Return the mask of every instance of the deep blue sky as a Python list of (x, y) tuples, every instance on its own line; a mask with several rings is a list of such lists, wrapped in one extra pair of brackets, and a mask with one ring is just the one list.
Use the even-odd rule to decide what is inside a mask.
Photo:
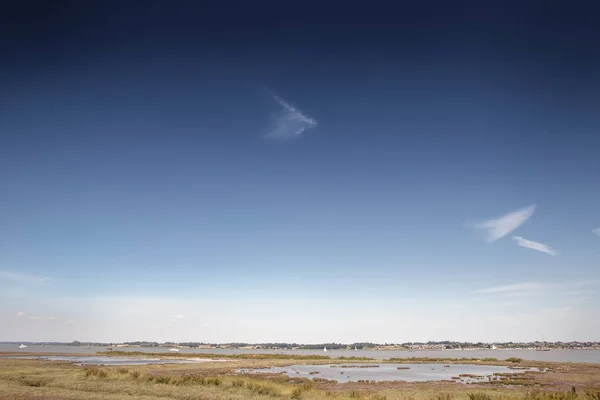
[[(47, 317), (52, 326), (37, 327), (38, 338), (79, 339), (98, 331), (115, 340), (140, 339), (139, 327), (147, 339), (248, 340), (419, 340), (425, 338), (536, 339), (542, 329), (549, 340), (600, 336), (600, 326), (588, 316), (597, 312), (600, 238), (591, 231), (600, 227), (600, 112), (600, 33), (593, 2), (450, 2), (345, 4), (139, 1), (29, 2), (4, 8), (0, 22), (0, 284), (4, 294), (0, 316), (10, 328), (4, 339), (19, 339)], [(415, 317), (420, 311), (401, 313), (393, 304), (424, 304), (445, 315), (448, 306), (476, 328), (482, 322), (475, 306), (488, 303), (491, 307), (507, 303), (484, 328), (464, 332)], [(535, 212), (497, 240), (487, 242), (477, 224), (535, 205)], [(350, 316), (323, 328), (338, 306), (336, 299), (344, 299), (381, 317), (357, 327)], [(132, 315), (144, 316), (117, 332), (98, 329), (118, 318), (107, 311), (110, 303), (131, 304)], [(243, 310), (218, 305), (221, 300), (256, 305), (270, 325), (234, 325)], [(289, 129), (299, 114), (317, 123), (285, 141), (269, 137), (274, 125)], [(510, 322), (534, 321), (518, 338), (500, 330)], [(228, 322), (193, 313), (207, 304), (230, 318)], [(162, 324), (163, 315), (186, 315), (187, 329)], [(556, 254), (523, 247), (512, 235), (549, 246)], [(314, 328), (301, 332), (291, 323), (282, 328), (280, 319), (295, 307), (294, 322)], [(579, 330), (565, 332), (561, 311)], [(147, 308), (156, 302), (173, 305), (154, 313)], [(498, 286), (500, 291), (471, 293)], [(352, 327), (357, 334), (339, 337)], [(402, 320), (402, 328), (385, 321)], [(282, 309), (267, 310), (275, 301)]]

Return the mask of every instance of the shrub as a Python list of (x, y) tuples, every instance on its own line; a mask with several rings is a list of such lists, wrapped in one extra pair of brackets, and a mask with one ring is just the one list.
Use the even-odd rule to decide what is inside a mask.
[(86, 377), (98, 375), (97, 374), (99, 370), (100, 369), (93, 367), (88, 367), (84, 368), (84, 374)]
[(244, 386), (244, 381), (239, 379), (237, 379), (233, 381), (232, 384), (233, 387), (240, 388)]
[(249, 382), (247, 385), (247, 388), (252, 391), (260, 395), (264, 395), (277, 396), (278, 392), (272, 387), (262, 384)]
[(302, 388), (298, 387), (294, 389), (292, 393), (291, 398), (296, 400), (301, 399), (303, 391)]
[(23, 386), (36, 387), (41, 387), (46, 386), (51, 382), (48, 380), (32, 378), (20, 378), (22, 379), (18, 382)]
[(585, 396), (591, 400), (600, 400), (600, 391), (587, 391)]
[(201, 379), (205, 382), (203, 384), (207, 385), (211, 385), (218, 386), (222, 384), (222, 379), (219, 377), (215, 377), (213, 378)]
[(154, 382), (161, 384), (167, 384), (171, 383), (171, 377), (169, 376), (157, 376), (153, 378)]
[(509, 362), (515, 363), (519, 363), (523, 361), (521, 358), (511, 357), (509, 358), (507, 358), (506, 361)]
[(573, 400), (579, 398), (576, 392), (573, 387), (570, 391), (566, 392), (553, 392), (533, 391), (526, 394), (525, 399), (528, 400)]
[(96, 376), (99, 378), (107, 378), (108, 374), (106, 370), (100, 369), (96, 367), (88, 367), (84, 368), (84, 373), (86, 377), (92, 376)]

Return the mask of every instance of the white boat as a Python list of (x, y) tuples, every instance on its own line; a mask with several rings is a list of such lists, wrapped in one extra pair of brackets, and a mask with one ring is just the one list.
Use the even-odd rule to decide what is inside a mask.
[(27, 346), (23, 344), (22, 344), (18, 347), (21, 349), (28, 347)]
[(179, 349), (175, 348), (172, 348), (168, 350), (171, 352), (179, 352)]
[(538, 351), (550, 351), (550, 348), (546, 347), (545, 342), (542, 334), (542, 346), (536, 349)]
[(354, 349), (356, 351), (358, 351), (356, 345)]
[(323, 351), (326, 352), (327, 352), (327, 350), (325, 346)]

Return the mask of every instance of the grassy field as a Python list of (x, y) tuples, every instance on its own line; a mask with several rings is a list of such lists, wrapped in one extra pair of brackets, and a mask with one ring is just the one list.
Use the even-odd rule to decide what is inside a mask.
[[(394, 399), (415, 400), (476, 400), (513, 399), (544, 400), (579, 399), (600, 400), (600, 365), (559, 363), (514, 362), (513, 364), (549, 368), (551, 372), (508, 375), (501, 383), (471, 384), (467, 385), (447, 382), (430, 382), (414, 383), (402, 382), (356, 383), (313, 382), (306, 379), (295, 379), (279, 375), (252, 376), (234, 374), (237, 368), (256, 368), (297, 363), (329, 363), (334, 360), (308, 358), (290, 359), (289, 354), (285, 359), (278, 357), (230, 357), (225, 361), (218, 362), (205, 359), (203, 364), (185, 364), (130, 366), (82, 367), (63, 362), (17, 359), (0, 359), (0, 399), (22, 400), (29, 399), (55, 400), (62, 399), (105, 399), (110, 400), (133, 399), (183, 399), (187, 400), (264, 399), (304, 399), (309, 400), (340, 399), (390, 400)], [(493, 363), (488, 360), (477, 363)], [(425, 362), (432, 360), (420, 359)]]

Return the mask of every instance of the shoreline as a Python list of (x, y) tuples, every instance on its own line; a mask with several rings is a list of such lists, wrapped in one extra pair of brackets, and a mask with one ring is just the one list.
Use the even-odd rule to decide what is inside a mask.
[[(504, 361), (470, 361), (470, 364), (546, 368), (544, 372), (529, 371), (525, 373), (501, 373), (494, 382), (462, 383), (443, 380), (413, 382), (409, 381), (354, 381), (341, 383), (321, 378), (314, 379), (290, 377), (279, 374), (249, 374), (235, 372), (240, 369), (269, 368), (273, 366), (347, 364), (373, 365), (373, 360), (323, 359), (304, 359), (266, 358), (262, 359), (230, 358), (225, 362), (210, 361), (192, 364), (82, 366), (69, 362), (19, 358), (0, 359), (0, 398), (34, 399), (38, 398), (59, 399), (164, 399), (214, 398), (223, 399), (283, 400), (294, 399), (326, 400), (334, 396), (337, 400), (354, 399), (395, 399), (440, 400), (437, 393), (448, 393), (447, 399), (521, 400), (526, 399), (547, 400), (559, 398), (589, 399), (585, 393), (600, 393), (600, 364), (522, 360), (512, 363)], [(376, 360), (377, 364), (398, 363), (465, 364), (464, 360), (457, 359), (443, 360), (430, 360), (423, 358), (420, 362), (413, 360)], [(552, 397), (553, 393), (562, 395), (577, 392), (579, 397)], [(532, 392), (546, 393), (549, 397), (529, 397)], [(165, 358), (188, 358), (167, 353)], [(82, 354), (87, 357), (95, 355)], [(153, 353), (162, 356), (166, 354)]]

